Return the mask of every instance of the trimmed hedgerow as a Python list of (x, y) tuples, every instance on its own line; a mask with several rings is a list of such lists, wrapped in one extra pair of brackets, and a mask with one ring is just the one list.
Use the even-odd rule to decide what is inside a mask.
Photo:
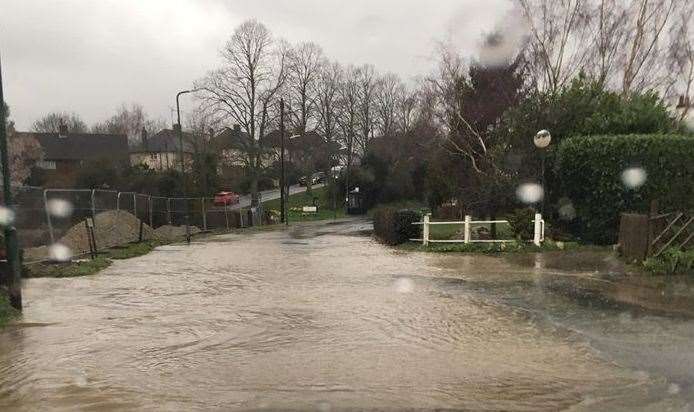
[[(573, 225), (574, 234), (587, 241), (602, 244), (615, 243), (618, 231), (619, 213), (627, 211), (647, 212), (650, 200), (658, 200), (661, 209), (686, 210), (694, 208), (694, 138), (685, 136), (652, 134), (654, 135), (625, 135), (576, 137), (563, 141), (558, 148), (556, 169), (561, 183), (561, 193), (570, 199), (576, 211), (576, 220)], [(622, 173), (631, 167), (642, 169), (646, 174), (645, 182), (639, 187), (630, 187), (623, 182)]]
[(382, 207), (376, 209), (373, 215), (374, 232), (377, 238), (384, 243), (390, 245), (396, 245), (406, 242), (412, 238), (417, 238), (421, 237), (421, 225), (412, 225), (412, 223), (421, 221), (421, 213), (410, 210), (400, 210), (388, 207)]

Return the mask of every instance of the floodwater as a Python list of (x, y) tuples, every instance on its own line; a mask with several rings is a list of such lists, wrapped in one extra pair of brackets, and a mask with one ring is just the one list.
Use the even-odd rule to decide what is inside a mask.
[(484, 256), (405, 253), (384, 247), (370, 239), (368, 222), (358, 220), (308, 224), (287, 230), (217, 236), (191, 244), (161, 247), (147, 256), (117, 262), (99, 275), (69, 279), (30, 279), (25, 284), (26, 309), (22, 321), (0, 332), (0, 410), (206, 410), (255, 409), (338, 410), (347, 409), (602, 410), (691, 410), (694, 399), (694, 322), (688, 316), (668, 316), (592, 299), (576, 299), (547, 286), (549, 276), (578, 276), (593, 269), (576, 264), (573, 270), (558, 269), (536, 257), (517, 261)]

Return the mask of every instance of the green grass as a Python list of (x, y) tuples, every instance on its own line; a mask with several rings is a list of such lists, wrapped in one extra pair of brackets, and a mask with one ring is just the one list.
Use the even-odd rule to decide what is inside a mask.
[[(314, 188), (311, 193), (305, 192), (290, 195), (287, 200), (287, 204), (288, 210), (287, 215), (289, 222), (308, 221), (322, 220), (345, 217), (345, 211), (341, 206), (336, 210), (332, 210), (332, 204), (327, 186), (318, 188)], [(272, 210), (276, 211), (278, 215), (281, 207), (280, 199), (274, 199), (262, 203), (266, 210)], [(314, 214), (304, 214), (301, 210), (303, 206), (312, 206), (314, 197), (318, 198), (317, 203), (317, 212)]]
[(539, 247), (531, 243), (521, 242), (500, 243), (431, 243), (427, 246), (423, 246), (420, 242), (408, 242), (397, 246), (399, 250), (439, 253), (465, 253), (488, 254), (513, 253), (528, 253), (574, 249), (580, 246), (574, 243), (559, 243), (550, 241), (546, 241)]
[(156, 247), (164, 244), (164, 242), (153, 240), (149, 240), (138, 243), (130, 243), (126, 245), (112, 248), (103, 253), (103, 256), (112, 259), (126, 259), (144, 255), (152, 251)]
[(42, 263), (30, 265), (27, 270), (26, 277), (34, 278), (45, 277), (49, 277), (62, 278), (69, 277), (86, 276), (94, 274), (110, 266), (111, 260), (104, 257), (97, 257), (96, 259), (77, 262), (61, 263)]
[(6, 325), (10, 321), (14, 318), (18, 316), (20, 312), (11, 307), (9, 303), (9, 300), (4, 290), (0, 289), (0, 328)]

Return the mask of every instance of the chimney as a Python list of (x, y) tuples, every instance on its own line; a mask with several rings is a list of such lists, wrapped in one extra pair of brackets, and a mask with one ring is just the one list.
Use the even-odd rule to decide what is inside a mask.
[(59, 124), (59, 130), (58, 137), (61, 138), (66, 138), (68, 134), (68, 128), (66, 124), (65, 125), (62, 119), (60, 119)]
[(233, 129), (236, 134), (240, 134), (241, 128), (239, 124), (234, 124)]
[(148, 146), (148, 136), (145, 127), (143, 127), (141, 131), (141, 134), (142, 146), (144, 150), (147, 150)]

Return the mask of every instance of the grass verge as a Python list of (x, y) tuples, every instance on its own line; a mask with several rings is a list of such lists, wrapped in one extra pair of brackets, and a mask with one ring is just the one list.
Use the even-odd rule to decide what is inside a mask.
[[(332, 204), (329, 191), (327, 186), (312, 189), (311, 193), (305, 192), (290, 195), (287, 200), (287, 204), (288, 210), (287, 215), (289, 222), (297, 222), (322, 220), (345, 217), (345, 213), (344, 209), (340, 207), (336, 210), (332, 208)], [(262, 203), (266, 210), (272, 210), (276, 211), (278, 215), (281, 207), (280, 199), (274, 199)], [(302, 212), (302, 206), (310, 206), (314, 204), (315, 197), (318, 211), (314, 214), (306, 214)]]
[(23, 276), (29, 278), (50, 277), (61, 278), (71, 277), (86, 276), (94, 274), (110, 266), (111, 260), (104, 257), (97, 257), (96, 259), (62, 263), (41, 263), (30, 265)]
[(110, 259), (126, 259), (141, 256), (147, 254), (157, 247), (167, 243), (159, 240), (149, 240), (138, 243), (131, 243), (121, 246), (119, 246), (109, 249), (103, 253), (103, 256)]
[(415, 251), (437, 253), (465, 253), (488, 254), (513, 253), (529, 253), (564, 250), (573, 250), (581, 247), (578, 243), (572, 242), (559, 242), (547, 241), (543, 242), (542, 246), (536, 246), (532, 243), (519, 242), (498, 243), (430, 243), (427, 247), (418, 242), (409, 242), (396, 246), (397, 249), (407, 251)]

